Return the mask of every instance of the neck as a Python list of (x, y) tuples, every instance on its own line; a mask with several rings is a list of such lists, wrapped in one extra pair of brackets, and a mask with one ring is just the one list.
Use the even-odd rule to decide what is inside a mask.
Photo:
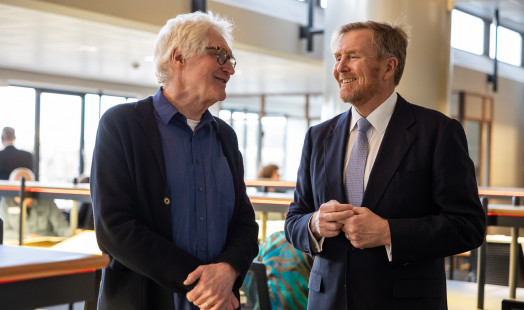
[(199, 121), (205, 112), (212, 104), (208, 104), (200, 101), (189, 93), (180, 92), (173, 88), (165, 85), (162, 89), (163, 94), (174, 107), (182, 114), (187, 118), (192, 120)]
[(394, 90), (394, 86), (393, 88), (389, 88), (386, 90), (378, 93), (365, 103), (353, 104), (353, 105), (357, 111), (358, 111), (361, 116), (366, 117), (368, 116), (376, 109), (381, 105), (390, 97)]

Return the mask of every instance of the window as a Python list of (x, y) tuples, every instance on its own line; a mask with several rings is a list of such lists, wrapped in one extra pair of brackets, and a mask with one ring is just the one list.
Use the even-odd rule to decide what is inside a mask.
[(483, 55), (484, 45), (484, 21), (480, 18), (471, 15), (455, 9), (452, 11), (451, 30), (451, 46), (455, 48), (479, 55)]
[(127, 103), (127, 98), (123, 97), (103, 95), (101, 96), (100, 107), (100, 116), (104, 114), (108, 109), (118, 104)]
[(257, 174), (257, 154), (258, 144), (257, 146), (258, 138), (258, 114), (253, 113), (233, 112), (232, 117), (232, 126), (238, 136), (239, 148), (243, 155), (244, 160), (245, 179), (255, 179)]
[[(287, 135), (287, 121), (285, 117), (281, 116), (266, 116), (261, 119), (263, 136), (262, 137), (262, 153), (261, 151), (262, 161), (261, 165), (274, 164), (278, 165), (282, 169), (284, 167), (285, 151), (285, 147)], [(285, 171), (280, 171), (281, 174)]]
[(82, 98), (77, 95), (71, 95), (43, 92), (41, 96), (40, 119), (40, 156), (39, 160), (40, 164), (39, 179), (44, 182), (71, 182), (75, 177), (79, 175), (80, 159), (81, 107)]
[(9, 86), (7, 87), (0, 87), (0, 131), (5, 127), (11, 127), (15, 129), (15, 134), (16, 138), (15, 142), (15, 146), (20, 149), (30, 152), (34, 154), (35, 116), (35, 90), (31, 88), (17, 87)]
[[(498, 60), (512, 65), (519, 66), (522, 64), (522, 35), (517, 32), (501, 26), (498, 27), (497, 44), (497, 58)], [(490, 49), (489, 54), (490, 58), (494, 58), (495, 50), (495, 25), (491, 23), (490, 30)]]

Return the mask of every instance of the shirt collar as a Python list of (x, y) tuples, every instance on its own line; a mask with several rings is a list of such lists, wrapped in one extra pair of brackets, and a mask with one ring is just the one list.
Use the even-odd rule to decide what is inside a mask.
[[(388, 98), (388, 99), (376, 108), (373, 112), (368, 115), (367, 119), (370, 123), (374, 129), (381, 133), (385, 131), (393, 113), (396, 103), (398, 96), (394, 90), (393, 92)], [(357, 110), (352, 107), (352, 115), (350, 127), (350, 131), (353, 131), (355, 127), (358, 120), (362, 117)]]
[[(161, 86), (153, 97), (153, 104), (158, 116), (163, 123), (167, 125), (173, 117), (178, 113), (186, 123), (187, 122), (187, 118), (177, 110), (175, 106), (164, 96), (162, 92)], [(209, 111), (210, 110), (206, 110), (202, 116), (197, 128), (202, 126), (208, 123), (212, 123), (218, 131), (218, 125), (216, 121)]]
[(153, 97), (153, 104), (158, 116), (163, 123), (167, 125), (174, 115), (178, 113), (178, 111), (175, 106), (170, 103), (168, 99), (164, 96), (162, 92), (161, 86)]

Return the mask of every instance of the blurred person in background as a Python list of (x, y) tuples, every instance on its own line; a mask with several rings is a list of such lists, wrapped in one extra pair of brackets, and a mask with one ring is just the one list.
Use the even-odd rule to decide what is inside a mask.
[[(27, 198), (23, 199), (27, 207), (24, 234), (24, 238), (33, 238), (43, 236), (55, 236), (66, 237), (71, 235), (71, 228), (65, 217), (63, 212), (59, 209), (53, 200)], [(4, 238), (10, 240), (19, 240), (20, 214), (20, 197), (3, 197), (0, 202), (0, 216), (4, 221)], [(34, 181), (35, 177), (31, 170), (27, 168), (18, 168), (13, 170), (9, 178), (10, 181), (20, 181), (23, 177), (27, 181)]]
[[(88, 230), (94, 230), (94, 219), (93, 212), (92, 203), (88, 202), (82, 202), (78, 208), (78, 228)], [(76, 184), (81, 183), (85, 183), (90, 184), (90, 176), (81, 176), (75, 178), (74, 183)]]
[(14, 144), (16, 138), (15, 134), (15, 130), (11, 127), (4, 127), (2, 131), (1, 137), (4, 148), (0, 153), (0, 180), (7, 180), (13, 170), (20, 167), (27, 168), (33, 170), (34, 168), (33, 155), (29, 152), (17, 149)]
[[(308, 281), (313, 261), (311, 256), (294, 248), (286, 239), (284, 230), (276, 232), (265, 238), (260, 247), (259, 253), (255, 260), (261, 262), (265, 265), (266, 269), (268, 290), (272, 309), (297, 310), (302, 310), (307, 308), (308, 293)], [(247, 299), (247, 305), (253, 307), (254, 310), (260, 309), (259, 301), (256, 295), (256, 287), (252, 277), (249, 273), (246, 277), (242, 288), (246, 295)]]
[(259, 171), (257, 177), (260, 179), (264, 179), (279, 180), (280, 178), (279, 172), (279, 168), (277, 165), (273, 164), (269, 164), (262, 167)]
[(258, 230), (253, 209), (246, 193), (243, 162), (235, 132), (227, 123), (211, 115), (208, 108), (217, 102), (226, 99), (226, 84), (235, 72), (235, 60), (230, 49), (232, 25), (228, 20), (211, 13), (194, 12), (171, 18), (160, 31), (155, 44), (154, 55), (157, 79), (161, 86), (155, 95), (134, 103), (117, 105), (106, 112), (99, 122), (91, 174), (91, 190), (97, 239), (100, 249), (111, 256), (111, 263), (103, 270), (98, 309), (155, 309), (162, 310), (201, 309), (226, 310), (239, 308), (239, 289), (254, 257), (258, 251), (257, 240)]

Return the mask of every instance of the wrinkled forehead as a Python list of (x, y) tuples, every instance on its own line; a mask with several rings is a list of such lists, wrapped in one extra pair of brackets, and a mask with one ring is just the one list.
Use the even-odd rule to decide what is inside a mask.
[(228, 44), (224, 38), (221, 34), (214, 30), (210, 29), (207, 33), (208, 44), (207, 45), (209, 46), (218, 47), (222, 48), (226, 50), (228, 54), (232, 54), (232, 51)]

